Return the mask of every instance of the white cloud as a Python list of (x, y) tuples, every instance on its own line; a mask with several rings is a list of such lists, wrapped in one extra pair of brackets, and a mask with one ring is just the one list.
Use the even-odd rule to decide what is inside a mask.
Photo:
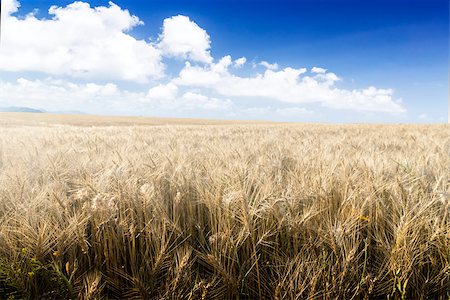
[(237, 68), (241, 68), (246, 62), (246, 58), (244, 57), (243, 57), (236, 59), (234, 62), (234, 67)]
[(319, 74), (322, 74), (326, 73), (327, 69), (322, 68), (318, 67), (313, 67), (311, 70), (311, 72)]
[(179, 89), (174, 83), (170, 82), (166, 84), (161, 84), (149, 90), (145, 98), (140, 100), (149, 104), (155, 108), (169, 110), (180, 110), (184, 111), (195, 110), (221, 110), (230, 111), (235, 108), (232, 101), (228, 99), (226, 100), (206, 96), (197, 92), (187, 91), (180, 96)]
[(163, 23), (162, 33), (160, 34), (159, 39), (158, 47), (162, 50), (165, 55), (177, 57), (184, 59), (206, 63), (211, 63), (213, 59), (210, 54), (210, 39), (208, 33), (194, 22), (190, 20), (188, 16), (178, 15), (170, 18), (166, 18)]
[(93, 83), (88, 83), (86, 84), (85, 85), (85, 91), (89, 94), (103, 96), (110, 96), (115, 95), (118, 91), (118, 86), (112, 83), (108, 83), (104, 85), (101, 85)]
[(232, 101), (228, 99), (227, 100), (223, 100), (216, 98), (212, 97), (212, 98), (198, 93), (186, 92), (181, 98), (183, 105), (184, 109), (201, 109), (214, 110), (231, 111), (234, 105)]
[(393, 98), (393, 89), (378, 89), (374, 87), (370, 87), (364, 89), (354, 90), (336, 89), (332, 89), (332, 97), (323, 103), (324, 106), (337, 109), (347, 109), (359, 111), (366, 111), (394, 113), (402, 113), (406, 112), (405, 108), (403, 107), (401, 99), (395, 100)]
[(305, 68), (296, 69), (288, 67), (278, 71), (267, 70), (262, 74), (251, 77), (241, 77), (231, 74), (228, 69), (231, 62), (231, 57), (225, 56), (218, 63), (203, 67), (187, 64), (180, 72), (179, 77), (173, 80), (177, 85), (192, 86), (209, 89), (223, 96), (230, 97), (260, 97), (288, 103), (317, 103), (330, 108), (359, 110), (360, 111), (373, 111), (399, 113), (406, 111), (400, 102), (393, 99), (393, 89), (378, 89), (373, 87), (357, 90), (338, 89), (335, 84), (339, 79), (337, 75), (331, 72), (312, 76), (301, 76), (306, 72)]
[(11, 14), (17, 12), (20, 6), (20, 5), (19, 1), (15, 0), (5, 0), (1, 1), (1, 17), (3, 21), (5, 16), (6, 17)]
[(272, 63), (274, 64), (269, 63), (266, 61), (262, 61), (258, 64), (262, 66), (263, 66), (268, 69), (271, 70), (277, 70), (279, 67), (277, 63)]
[(20, 78), (13, 82), (0, 81), (0, 106), (23, 106), (43, 109), (51, 111), (58, 110), (76, 110), (93, 113), (133, 113), (133, 103), (145, 97), (145, 93), (124, 91), (119, 89), (118, 86), (113, 83), (102, 84), (90, 83), (81, 84), (58, 79), (49, 78), (41, 80), (29, 80)]
[(9, 106), (21, 106), (44, 109), (50, 111), (75, 110), (85, 112), (101, 114), (140, 114), (144, 113), (151, 116), (155, 116), (167, 111), (175, 114), (188, 111), (220, 111), (231, 112), (237, 109), (230, 99), (225, 100), (213, 97), (209, 97), (195, 92), (184, 92), (181, 96), (178, 87), (174, 83), (162, 84), (152, 88), (146, 93), (123, 90), (113, 83), (102, 84), (90, 83), (78, 83), (57, 79), (29, 80), (20, 78), (13, 82), (0, 81), (0, 107)]
[(147, 94), (146, 99), (150, 101), (155, 100), (172, 100), (176, 99), (178, 92), (178, 88), (175, 84), (171, 83), (169, 83), (164, 85), (162, 84), (159, 85), (150, 89)]
[(152, 78), (158, 78), (162, 76), (164, 71), (160, 51), (150, 44), (142, 40), (137, 40), (126, 32), (143, 23), (138, 18), (110, 1), (108, 7), (102, 6), (93, 8), (86, 2), (75, 2), (65, 7), (52, 6), (48, 11), (52, 19), (38, 19), (34, 14), (29, 14), (24, 18), (19, 18), (11, 14), (17, 11), (18, 2), (13, 0), (3, 0), (2, 5), (7, 8), (2, 11), (2, 46), (0, 50), (0, 70), (21, 72), (28, 71), (36, 71), (54, 75), (66, 75), (76, 77), (92, 79), (98, 78), (114, 80), (125, 80), (145, 82)]

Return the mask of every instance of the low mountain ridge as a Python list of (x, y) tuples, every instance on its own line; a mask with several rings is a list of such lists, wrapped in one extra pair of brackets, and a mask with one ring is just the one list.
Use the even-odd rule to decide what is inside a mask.
[(19, 107), (12, 106), (8, 107), (0, 107), (0, 112), (22, 112), (39, 113), (44, 113), (45, 111), (38, 109), (27, 107)]

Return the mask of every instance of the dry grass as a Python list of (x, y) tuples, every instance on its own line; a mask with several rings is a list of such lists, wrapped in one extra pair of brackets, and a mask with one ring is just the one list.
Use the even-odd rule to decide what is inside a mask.
[(88, 127), (91, 126), (132, 126), (179, 125), (219, 125), (242, 124), (269, 124), (272, 122), (262, 121), (225, 120), (204, 119), (174, 118), (163, 118), (112, 116), (84, 115), (69, 115), (61, 114), (39, 113), (12, 113), (0, 112), (0, 127), (25, 126), (49, 126), (68, 125)]
[(299, 299), (439, 298), (448, 300), (450, 279), (450, 131), (448, 125), (418, 126), (252, 124), (193, 126), (189, 125), (98, 127), (52, 126), (12, 126), (0, 128), (0, 297), (63, 298), (230, 299), (246, 298)]

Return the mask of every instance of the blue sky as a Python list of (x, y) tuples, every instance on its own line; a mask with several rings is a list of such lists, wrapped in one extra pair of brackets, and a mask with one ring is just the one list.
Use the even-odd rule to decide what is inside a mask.
[[(6, 16), (2, 8), (2, 48), (0, 54), (5, 62), (0, 64), (0, 105), (31, 106), (48, 110), (75, 110), (89, 113), (161, 116), (330, 122), (423, 122), (438, 123), (447, 121), (448, 101), (449, 6), (447, 1), (324, 1), (116, 1), (116, 14), (94, 9), (101, 6), (112, 9), (108, 1), (89, 1), (85, 6), (73, 7), (71, 1), (27, 1), (19, 5), (13, 0), (3, 0), (2, 4), (14, 7)], [(48, 47), (32, 41), (33, 37), (19, 33), (34, 25), (36, 38), (48, 41)], [(86, 26), (84, 35), (64, 42), (64, 34), (78, 35), (71, 29)], [(87, 13), (86, 22), (92, 25), (79, 24), (75, 14)], [(106, 25), (119, 23), (111, 30), (98, 30), (98, 21)], [(104, 55), (110, 60), (101, 61), (106, 45), (118, 50)], [(52, 5), (60, 6), (59, 15), (48, 11)], [(237, 67), (236, 60), (245, 56), (245, 63)], [(89, 65), (78, 64), (88, 54)], [(136, 16), (143, 24), (134, 24), (131, 15)], [(35, 26), (59, 18), (59, 22)], [(122, 38), (132, 40), (125, 48)], [(187, 43), (177, 40), (192, 36)], [(144, 40), (147, 49), (139, 49)], [(34, 16), (24, 16), (36, 9)], [(116, 65), (117, 55), (123, 58)], [(43, 63), (35, 63), (42, 56)], [(312, 72), (314, 66), (320, 72)], [(134, 75), (128, 70), (137, 70)]]

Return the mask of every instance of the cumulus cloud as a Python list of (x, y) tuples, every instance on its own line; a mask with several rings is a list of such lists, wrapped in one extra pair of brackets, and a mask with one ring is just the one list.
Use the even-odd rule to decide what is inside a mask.
[(93, 83), (75, 83), (70, 81), (49, 78), (40, 80), (29, 80), (20, 78), (13, 82), (0, 81), (0, 106), (21, 106), (37, 108), (53, 111), (75, 110), (92, 113), (103, 114), (128, 114), (139, 115), (143, 113), (154, 115), (159, 115), (163, 112), (171, 112), (175, 114), (181, 112), (202, 110), (206, 111), (230, 112), (237, 109), (232, 101), (228, 99), (221, 99), (214, 97), (210, 97), (194, 92), (185, 92), (181, 93), (177, 86), (172, 83), (156, 85), (147, 92), (133, 92), (121, 89), (114, 83), (99, 84)]
[(278, 71), (267, 70), (262, 74), (257, 74), (252, 77), (240, 77), (230, 73), (228, 68), (231, 63), (231, 56), (225, 56), (217, 63), (202, 67), (187, 63), (173, 82), (179, 85), (207, 88), (223, 96), (232, 97), (260, 97), (288, 103), (317, 103), (330, 108), (400, 113), (405, 111), (400, 101), (393, 99), (393, 89), (378, 89), (374, 87), (356, 90), (338, 89), (335, 84), (340, 78), (332, 72), (317, 74), (313, 76), (304, 76), (306, 68), (297, 69), (288, 67)]
[(237, 68), (241, 68), (246, 62), (246, 58), (244, 57), (243, 57), (236, 59), (234, 62), (234, 67)]
[(364, 89), (354, 90), (337, 89), (337, 88), (332, 89), (331, 97), (324, 102), (323, 105), (330, 108), (339, 109), (348, 109), (360, 111), (384, 112), (393, 113), (402, 113), (406, 112), (405, 108), (403, 107), (401, 99), (397, 100), (393, 99), (393, 89), (378, 89), (372, 86)]
[(234, 103), (229, 99), (224, 100), (213, 97), (208, 97), (204, 95), (197, 93), (191, 92), (187, 92), (182, 95), (181, 100), (184, 109), (192, 109), (190, 110), (199, 109), (215, 110), (226, 111), (231, 111), (234, 107)]
[(87, 2), (75, 2), (64, 7), (51, 6), (48, 12), (52, 19), (39, 19), (32, 13), (23, 18), (18, 18), (12, 14), (19, 8), (19, 3), (14, 0), (3, 0), (2, 5), (2, 46), (0, 50), (0, 70), (21, 72), (26, 71), (36, 71), (54, 75), (66, 75), (76, 77), (93, 79), (100, 78), (146, 82), (150, 79), (163, 76), (164, 66), (161, 61), (161, 54), (159, 49), (143, 40), (139, 40), (130, 35), (128, 31), (143, 23), (135, 16), (110, 1), (108, 6), (91, 7)]
[(31, 80), (20, 78), (12, 82), (0, 81), (1, 100), (0, 106), (24, 106), (49, 110), (75, 110), (84, 111), (88, 108), (90, 113), (118, 113), (119, 111), (123, 113), (133, 113), (131, 102), (145, 97), (145, 93), (131, 92), (120, 90), (116, 84), (112, 83), (101, 84), (91, 83), (77, 83), (53, 78)]
[(312, 73), (323, 74), (327, 72), (327, 69), (322, 68), (318, 67), (313, 67), (311, 70)]
[(140, 100), (151, 105), (156, 108), (161, 108), (166, 110), (173, 109), (179, 109), (184, 111), (200, 109), (205, 110), (221, 110), (230, 111), (235, 107), (232, 101), (228, 99), (224, 100), (204, 95), (197, 92), (187, 91), (181, 95), (178, 86), (171, 82), (164, 84), (160, 84), (150, 89), (145, 98)]
[(258, 64), (270, 70), (277, 70), (279, 67), (277, 63), (272, 63), (272, 64), (266, 61), (262, 61)]
[(167, 83), (169, 84), (159, 84), (159, 85), (152, 88), (148, 91), (146, 99), (150, 101), (155, 100), (174, 100), (177, 96), (178, 92), (178, 88), (175, 84), (171, 83)]
[(19, 7), (20, 7), (20, 3), (16, 0), (3, 0), (1, 3), (1, 15), (3, 21), (5, 16), (6, 17), (13, 13), (17, 12)]
[(163, 52), (166, 55), (177, 57), (188, 60), (206, 63), (211, 63), (213, 59), (210, 54), (210, 38), (207, 32), (186, 16), (178, 15), (170, 18), (166, 18), (163, 23), (162, 32), (159, 37), (159, 41), (158, 46)]

